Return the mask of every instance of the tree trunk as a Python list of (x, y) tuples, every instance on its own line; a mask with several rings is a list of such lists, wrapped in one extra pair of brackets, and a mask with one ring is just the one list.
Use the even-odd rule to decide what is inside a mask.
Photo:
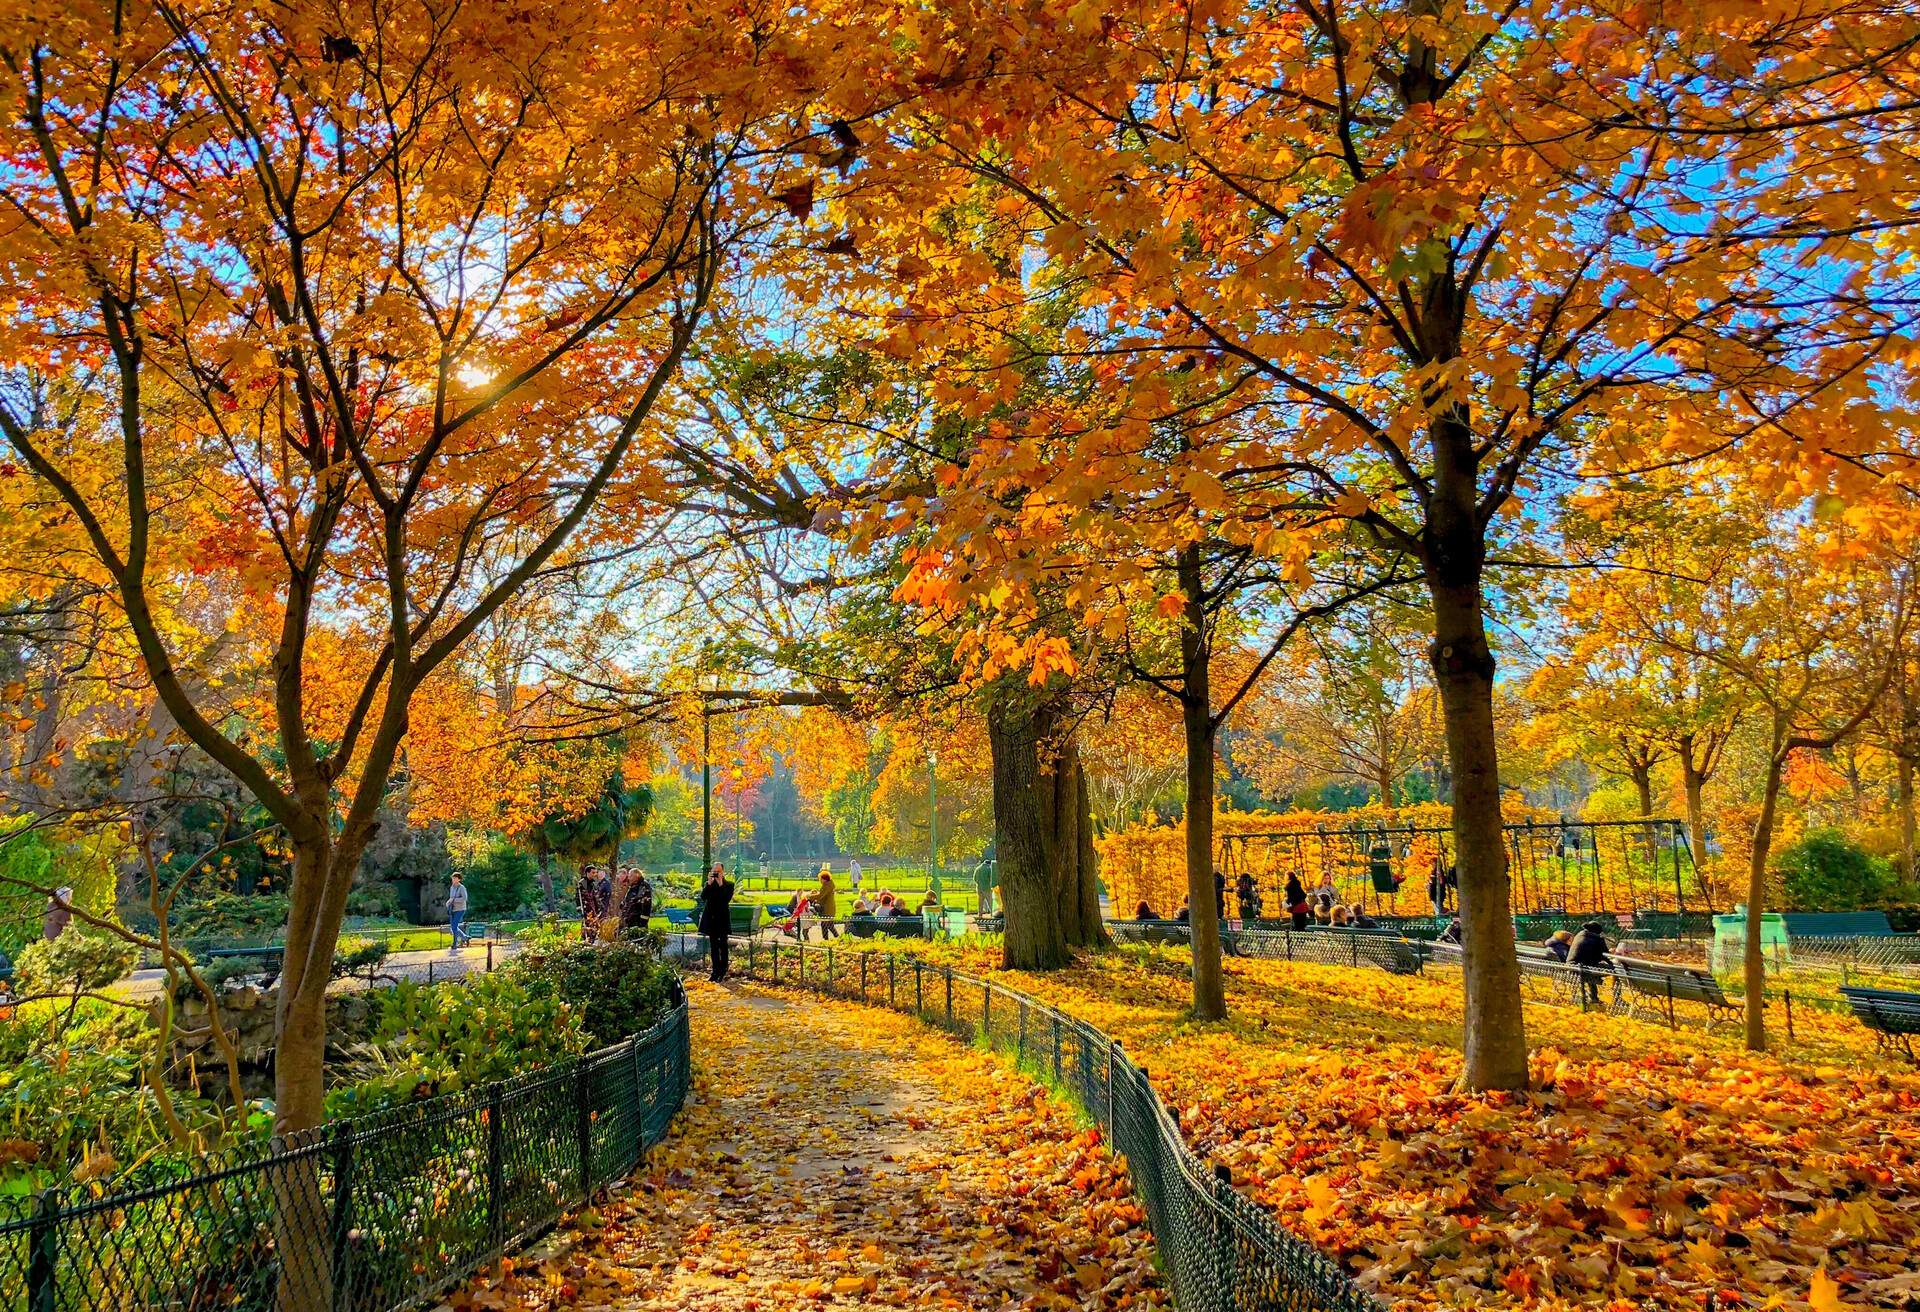
[(1644, 819), (1651, 819), (1653, 815), (1653, 800), (1652, 795), (1651, 762), (1642, 759), (1631, 762), (1630, 769), (1631, 778), (1635, 790), (1639, 816)]
[(1766, 875), (1786, 754), (1777, 748), (1770, 757), (1761, 810), (1754, 829), (1748, 882), (1743, 970), (1745, 993), (1745, 1044), (1750, 1051), (1765, 1051), (1767, 1047), (1764, 997), (1765, 979), (1765, 960), (1761, 934), (1766, 896)]
[(1213, 872), (1216, 725), (1212, 719), (1210, 685), (1210, 642), (1206, 626), (1199, 548), (1195, 544), (1180, 551), (1177, 569), (1186, 603), (1182, 633), (1182, 710), (1186, 758), (1185, 858), (1188, 890), (1192, 970), (1193, 1015), (1200, 1020), (1222, 1020), (1226, 1015), (1219, 918), (1216, 905)]
[(1470, 433), (1463, 422), (1448, 418), (1436, 425), (1433, 491), (1429, 500), (1425, 563), (1434, 619), (1432, 662), (1442, 705), (1453, 795), (1452, 824), (1458, 874), (1465, 989), (1464, 1085), (1471, 1090), (1523, 1089), (1528, 1083), (1527, 1052), (1502, 821), (1492, 697), (1494, 662), (1486, 636), (1483, 608), (1484, 540), (1476, 506), (1477, 481)]
[(548, 915), (557, 912), (558, 906), (551, 851), (543, 848), (538, 854), (537, 863), (538, 872), (537, 879), (541, 888), (543, 909)]
[(1106, 947), (1110, 941), (1102, 920), (1099, 897), (1098, 858), (1094, 842), (1094, 829), (1091, 819), (1090, 793), (1087, 773), (1082, 762), (1077, 769), (1077, 806), (1079, 817), (1079, 848), (1077, 868), (1083, 937), (1076, 942), (1081, 946)]
[(1107, 941), (1099, 910), (1093, 831), (1086, 775), (1075, 736), (1070, 733), (1054, 743), (1051, 728), (1056, 716), (1044, 706), (1038, 714), (1043, 783), (1051, 818), (1049, 829), (1049, 864), (1054, 873), (1054, 888), (1063, 940), (1073, 947), (1098, 947)]
[(1914, 761), (1906, 756), (1899, 756), (1896, 761), (1897, 777), (1896, 788), (1901, 848), (1901, 867), (1903, 878), (1910, 882), (1915, 879), (1916, 831), (1916, 816), (1914, 782)]
[(1040, 730), (1041, 782), (1046, 823), (1047, 867), (1053, 877), (1053, 893), (1063, 941), (1071, 946), (1085, 941), (1079, 888), (1078, 856), (1080, 851), (1078, 796), (1079, 763), (1077, 749), (1071, 740), (1061, 743), (1048, 742), (1051, 716), (1042, 711), (1038, 717)]
[(1060, 920), (1053, 873), (1048, 867), (1050, 781), (1042, 781), (1039, 756), (1041, 736), (1031, 695), (1024, 690), (1004, 687), (993, 692), (986, 717), (993, 773), (993, 802), (998, 879), (1005, 924), (1003, 939), (1003, 968), (1043, 970), (1063, 966), (1071, 959)]
[(1681, 736), (1678, 753), (1681, 768), (1690, 844), (1696, 874), (1704, 868), (1707, 858), (1703, 795), (1707, 774), (1701, 761), (1697, 761), (1694, 752), (1696, 740), (1692, 734)]
[[(326, 816), (313, 826), (320, 837), (294, 842), (293, 903), (289, 914), (277, 1012), (274, 1062), (275, 1136), (289, 1143), (301, 1142), (324, 1121), (327, 992), (332, 979), (332, 961), (354, 869), (372, 831), (363, 829), (329, 837)], [(320, 1312), (332, 1306), (333, 1296), (327, 1240), (329, 1218), (318, 1172), (319, 1157), (309, 1155), (293, 1159), (275, 1173), (275, 1240), (282, 1271), (277, 1293), (278, 1312)], [(318, 800), (326, 805), (324, 786)]]

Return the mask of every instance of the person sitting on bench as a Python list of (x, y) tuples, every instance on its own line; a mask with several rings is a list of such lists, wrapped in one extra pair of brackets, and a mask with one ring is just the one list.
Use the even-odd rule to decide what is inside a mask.
[(1565, 963), (1568, 959), (1573, 939), (1572, 933), (1563, 929), (1555, 932), (1545, 941), (1544, 949), (1548, 956), (1558, 962)]
[(1305, 930), (1309, 922), (1309, 908), (1306, 893), (1297, 874), (1290, 874), (1285, 887), (1286, 910), (1291, 918), (1293, 930)]
[(1191, 918), (1190, 911), (1190, 896), (1184, 899), (1174, 919), (1180, 923), (1189, 923)]
[(1377, 921), (1366, 912), (1361, 904), (1355, 902), (1347, 910), (1347, 923), (1353, 928), (1377, 928)]
[(1241, 919), (1249, 923), (1261, 920), (1262, 913), (1261, 898), (1250, 872), (1242, 871), (1238, 877), (1236, 891)]
[(1604, 972), (1600, 968), (1608, 962), (1610, 949), (1599, 921), (1588, 921), (1572, 939), (1568, 952), (1568, 960), (1581, 970), (1582, 985), (1588, 1000), (1595, 1003), (1600, 1001), (1601, 980)]
[(1147, 900), (1142, 899), (1136, 907), (1134, 918), (1142, 921), (1159, 919), (1158, 914)]

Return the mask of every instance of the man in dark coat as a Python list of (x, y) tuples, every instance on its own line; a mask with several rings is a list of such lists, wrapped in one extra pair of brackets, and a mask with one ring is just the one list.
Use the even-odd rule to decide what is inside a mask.
[(699, 930), (708, 940), (710, 949), (711, 979), (716, 982), (723, 981), (728, 974), (731, 919), (730, 906), (735, 890), (734, 884), (725, 877), (723, 865), (715, 863), (702, 890), (698, 923)]
[(1602, 969), (1608, 960), (1610, 949), (1601, 924), (1597, 921), (1588, 921), (1574, 937), (1568, 952), (1568, 961), (1580, 969), (1583, 988), (1589, 1001), (1597, 1004), (1600, 1000)]

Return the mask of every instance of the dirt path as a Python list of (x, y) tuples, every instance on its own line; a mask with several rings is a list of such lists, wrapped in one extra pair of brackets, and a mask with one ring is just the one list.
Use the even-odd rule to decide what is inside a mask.
[(453, 1307), (555, 1307), (772, 1312), (813, 1304), (984, 1309), (1164, 1306), (1140, 1212), (1115, 1165), (1063, 1108), (1003, 1065), (895, 1014), (744, 985), (692, 989), (696, 1090), (670, 1138), (625, 1191), (516, 1263), (449, 1300)]

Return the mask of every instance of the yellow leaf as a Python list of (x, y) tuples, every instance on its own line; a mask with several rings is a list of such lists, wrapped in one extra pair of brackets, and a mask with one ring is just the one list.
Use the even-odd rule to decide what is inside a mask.
[(1837, 1283), (1823, 1268), (1813, 1274), (1807, 1301), (1815, 1312), (1845, 1312), (1847, 1305), (1841, 1300)]

